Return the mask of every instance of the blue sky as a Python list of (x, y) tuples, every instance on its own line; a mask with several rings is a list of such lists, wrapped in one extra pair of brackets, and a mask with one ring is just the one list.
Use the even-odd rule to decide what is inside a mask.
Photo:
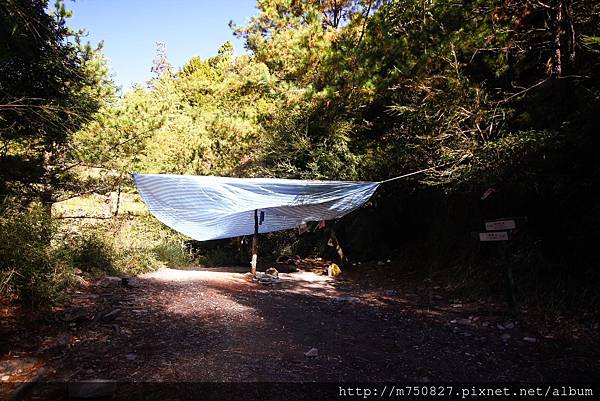
[(179, 68), (193, 56), (199, 56), (205, 59), (216, 54), (218, 49), (225, 41), (230, 40), (233, 44), (237, 55), (244, 52), (243, 41), (234, 37), (227, 23), (231, 20), (242, 26), (249, 18), (257, 13), (254, 0), (91, 0), (66, 1), (66, 7), (74, 12), (68, 23), (74, 29), (85, 28), (90, 35), (86, 38), (95, 46), (100, 40), (104, 40), (104, 53), (108, 57), (115, 82), (125, 91), (135, 83), (144, 83), (153, 75), (150, 71), (156, 48), (155, 41), (167, 42), (169, 60), (175, 68)]

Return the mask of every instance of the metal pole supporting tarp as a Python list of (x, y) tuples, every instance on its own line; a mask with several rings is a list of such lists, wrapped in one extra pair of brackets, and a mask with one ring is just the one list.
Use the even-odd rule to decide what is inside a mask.
[(252, 250), (251, 269), (251, 273), (256, 276), (257, 258), (258, 235), (258, 229), (259, 223), (258, 216), (258, 212), (255, 208), (254, 215), (254, 234), (252, 242)]

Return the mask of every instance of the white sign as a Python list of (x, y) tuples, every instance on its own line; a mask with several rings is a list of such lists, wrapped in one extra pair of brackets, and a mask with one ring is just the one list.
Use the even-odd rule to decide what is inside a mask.
[(508, 232), (504, 231), (495, 231), (497, 232), (493, 232), (479, 233), (479, 237), (480, 241), (509, 241)]
[(515, 220), (498, 220), (496, 221), (491, 221), (485, 222), (485, 226), (486, 230), (490, 231), (507, 230), (515, 229), (516, 228), (516, 224)]

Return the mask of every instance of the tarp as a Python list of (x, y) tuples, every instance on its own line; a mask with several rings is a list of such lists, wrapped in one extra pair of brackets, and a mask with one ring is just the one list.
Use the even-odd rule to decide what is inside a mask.
[(376, 182), (324, 181), (262, 178), (234, 178), (224, 177), (154, 174), (131, 174), (139, 193), (150, 211), (158, 220), (170, 227), (192, 238), (201, 241), (254, 234), (254, 210), (264, 217), (259, 227), (259, 232), (263, 233), (294, 228), (305, 222), (335, 219), (343, 216), (364, 204), (376, 190), (380, 183)]

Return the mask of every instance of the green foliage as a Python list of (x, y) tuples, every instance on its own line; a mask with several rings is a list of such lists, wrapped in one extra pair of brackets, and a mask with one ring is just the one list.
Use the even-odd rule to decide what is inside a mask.
[(259, 121), (269, 114), (273, 101), (269, 92), (273, 81), (267, 68), (245, 56), (233, 60), (231, 44), (225, 43), (217, 55), (207, 61), (195, 57), (175, 75), (164, 74), (154, 79), (149, 89), (138, 88), (126, 94), (120, 103), (103, 108), (95, 120), (78, 133), (75, 139), (77, 151), (72, 154), (73, 159), (96, 164), (100, 162), (104, 167), (124, 173), (128, 171), (192, 174), (213, 174), (228, 175), (235, 174), (245, 165), (254, 161), (256, 144), (262, 131)]
[(72, 270), (56, 253), (52, 245), (53, 223), (50, 214), (50, 203), (62, 195), (80, 188), (73, 175), (66, 156), (72, 133), (89, 121), (100, 106), (114, 101), (114, 89), (100, 48), (94, 49), (81, 43), (82, 31), (75, 32), (66, 26), (66, 19), (71, 15), (62, 1), (56, 1), (53, 12), (47, 9), (47, 1), (40, 0), (18, 1), (8, 0), (0, 4), (0, 197), (4, 205), (0, 219), (2, 242), (0, 249), (1, 292), (15, 295), (27, 302), (34, 304), (56, 299), (70, 283), (74, 277)]
[(132, 220), (122, 220), (112, 227), (114, 245), (118, 256), (117, 268), (129, 274), (137, 274), (164, 266), (171, 267), (185, 267), (194, 263), (192, 256), (187, 253), (183, 245), (185, 237), (160, 223), (147, 214)]
[(358, 179), (360, 175), (358, 168), (361, 158), (350, 149), (352, 132), (357, 128), (357, 124), (350, 120), (336, 116), (336, 110), (327, 110), (322, 99), (317, 95), (311, 95), (289, 108), (278, 110), (268, 127), (264, 149), (262, 156), (263, 166), (262, 174), (280, 177), (315, 179)]
[(104, 273), (115, 273), (115, 250), (114, 245), (107, 236), (104, 236), (101, 231), (96, 229), (84, 232), (81, 236), (66, 240), (63, 246), (67, 244), (70, 259), (73, 266), (90, 275), (98, 275)]
[(91, 277), (95, 277), (105, 274), (128, 275), (135, 275), (154, 270), (160, 267), (184, 267), (193, 263), (193, 258), (187, 253), (182, 245), (184, 237), (147, 216), (139, 216), (132, 219), (128, 218), (118, 218), (104, 224), (87, 225), (76, 229), (78, 234), (67, 235), (62, 241), (62, 253), (71, 265), (75, 266)]
[(197, 263), (182, 245), (184, 237), (146, 216), (116, 219), (105, 224), (78, 225), (68, 220), (55, 221), (50, 218), (46, 209), (38, 205), (33, 205), (26, 210), (20, 209), (15, 205), (9, 206), (5, 204), (0, 219), (0, 295), (5, 298), (14, 297), (33, 306), (62, 300), (69, 289), (82, 280), (81, 275), (90, 280), (107, 274), (132, 276), (165, 266), (174, 267), (185, 267)]
[(60, 299), (74, 280), (72, 269), (57, 258), (49, 242), (50, 237), (53, 231), (53, 224), (44, 209), (35, 205), (27, 210), (4, 210), (0, 216), (0, 294), (5, 297), (16, 296), (25, 303), (36, 305), (49, 301)]
[(93, 50), (73, 43), (70, 39), (74, 38), (80, 44), (79, 36), (66, 27), (65, 20), (69, 15), (61, 1), (57, 2), (54, 16), (46, 13), (47, 2), (42, 0), (17, 1), (9, 0), (0, 4), (0, 195), (26, 193), (31, 197), (43, 196), (46, 201), (52, 200), (57, 192), (69, 179), (64, 157), (71, 133), (79, 129), (111, 94), (104, 61), (98, 50)]

